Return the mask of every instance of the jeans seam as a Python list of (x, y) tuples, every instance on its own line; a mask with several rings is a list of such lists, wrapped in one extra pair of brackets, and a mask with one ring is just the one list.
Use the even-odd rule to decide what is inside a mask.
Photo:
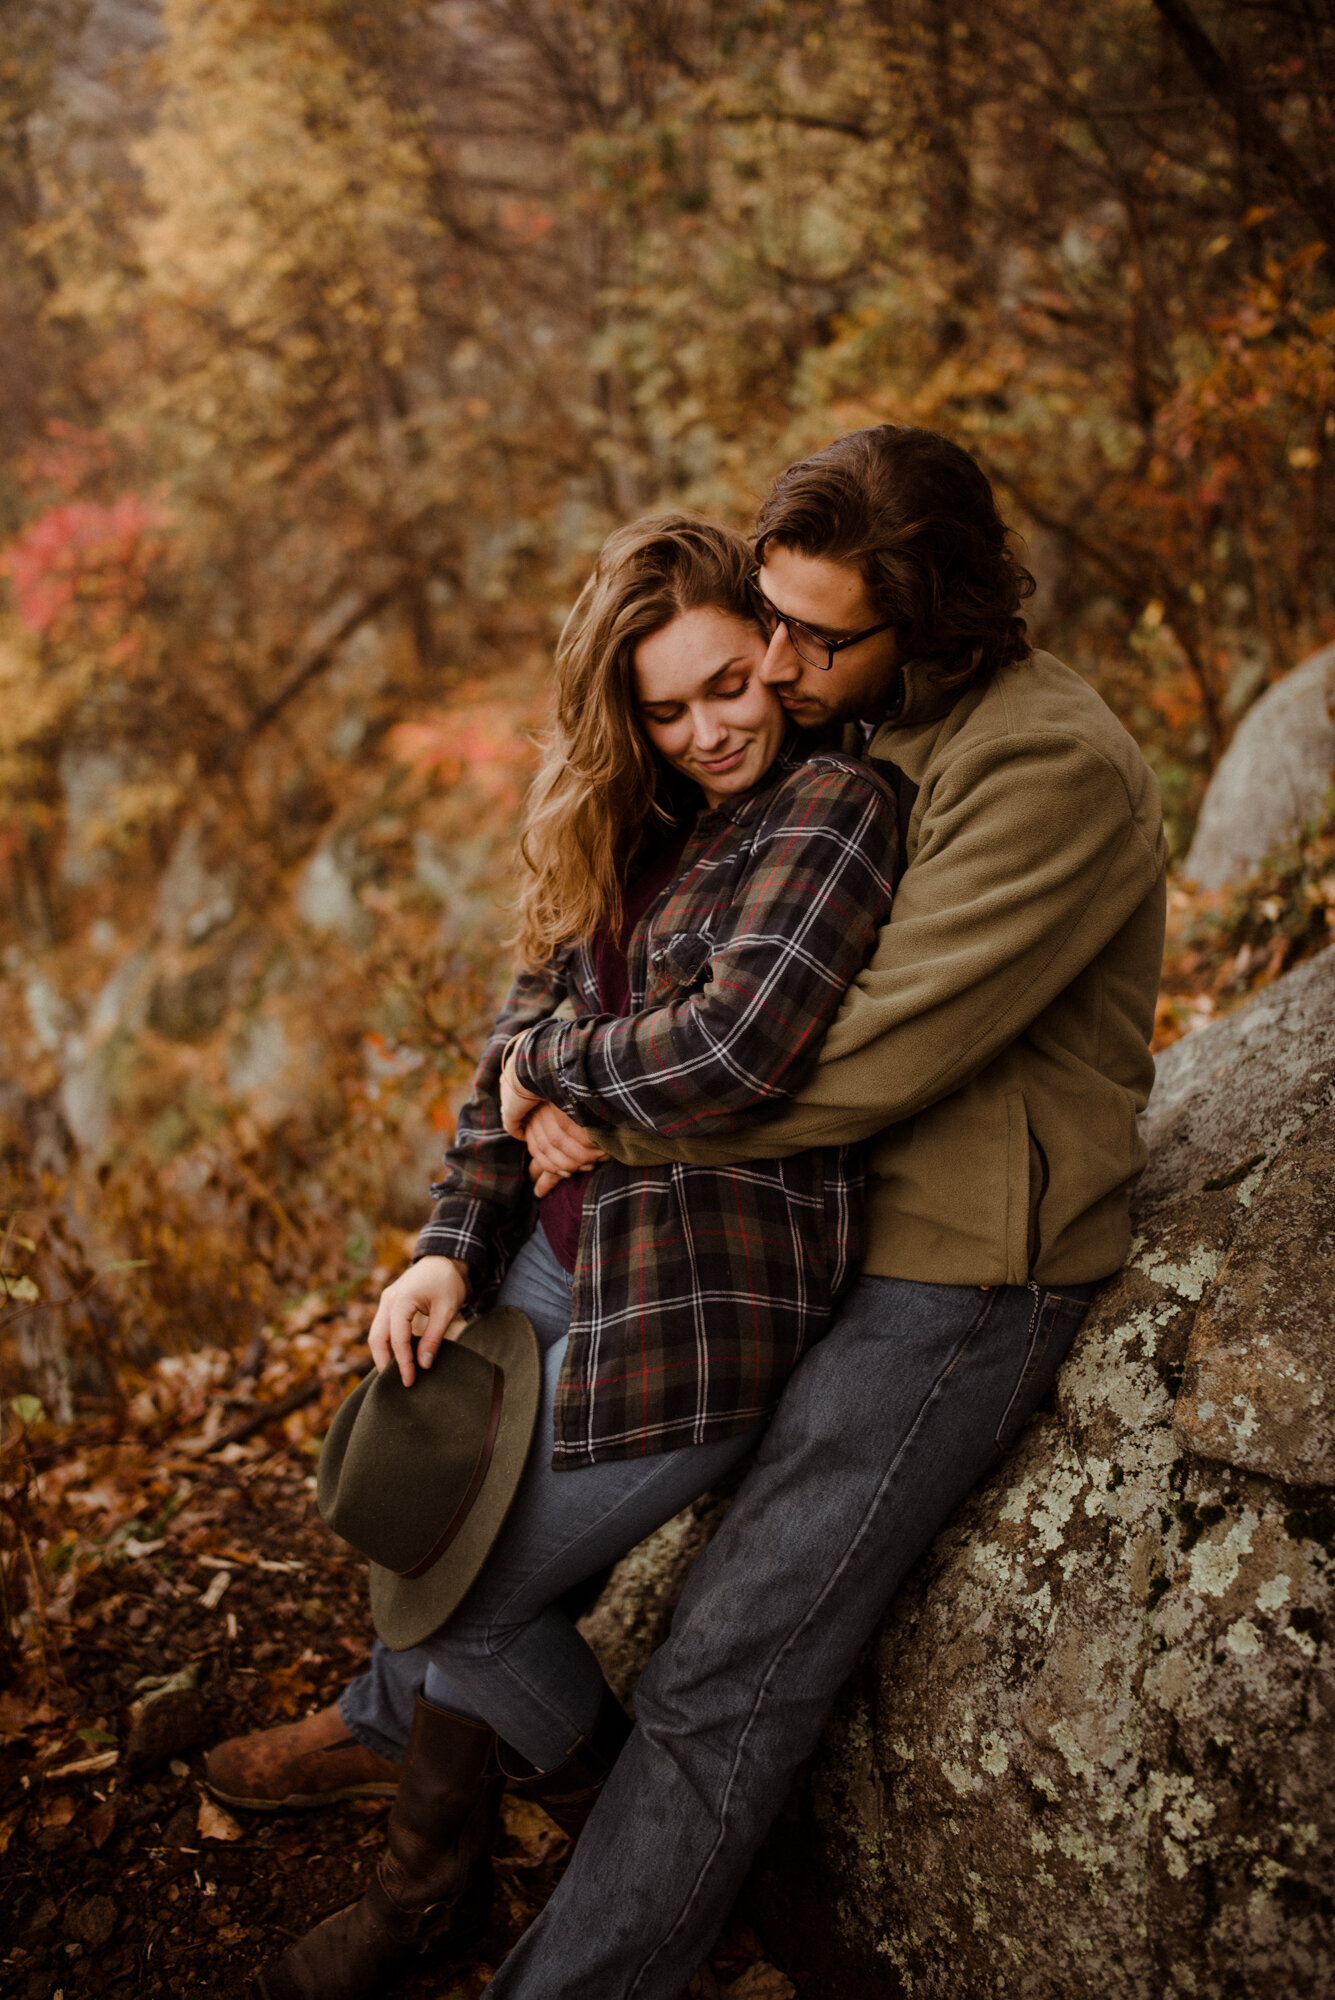
[(972, 1343), (988, 1318), (998, 1291), (994, 1288), (985, 1295), (981, 1310), (935, 1378), (899, 1448), (883, 1476), (837, 1567), (831, 1572), (822, 1591), (777, 1648), (757, 1688), (756, 1697), (739, 1738), (721, 1801), (719, 1834), (686, 1893), (676, 1921), (643, 1962), (626, 1992), (628, 2000), (634, 2000), (652, 1966), (685, 1924), (724, 1839), (730, 1802), (736, 1786), (738, 1769), (751, 1731), (776, 1673), (804, 1630), (808, 1627), (856, 1555), (882, 1505), (907, 1450), (966, 1348)]
[[(580, 1726), (578, 1719), (568, 1716), (551, 1704), (545, 1692), (529, 1681), (527, 1676), (509, 1659), (505, 1645), (497, 1644), (493, 1635), (507, 1608), (521, 1592), (528, 1590), (557, 1562), (591, 1534), (604, 1528), (608, 1522), (664, 1479), (672, 1469), (663, 1453), (649, 1476), (630, 1494), (625, 1495), (616, 1505), (553, 1550), (541, 1567), (525, 1578), (487, 1621), (479, 1635), (478, 1657), (500, 1672), (545, 1714), (565, 1725), (573, 1722), (578, 1733)], [(448, 1677), (448, 1666), (432, 1662)]]
[(1035, 1369), (1036, 1359), (1046, 1348), (1044, 1317), (1046, 1309), (1053, 1304), (1053, 1295), (1043, 1291), (1031, 1280), (1028, 1286), (1033, 1298), (1033, 1306), (1024, 1341), (1024, 1350), (1020, 1370), (995, 1434), (994, 1443), (1000, 1445), (1006, 1434), (1012, 1413)]

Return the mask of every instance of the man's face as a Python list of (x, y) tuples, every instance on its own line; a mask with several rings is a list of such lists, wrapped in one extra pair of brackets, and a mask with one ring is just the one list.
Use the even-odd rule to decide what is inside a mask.
[[(773, 687), (796, 725), (811, 730), (833, 722), (877, 719), (886, 709), (894, 693), (899, 654), (896, 631), (887, 629), (835, 653), (831, 667), (810, 663), (796, 651), (782, 622), (775, 629), (759, 671), (762, 680)], [(770, 544), (757, 578), (761, 591), (774, 609), (812, 629), (820, 637), (836, 641), (882, 623), (858, 569), (845, 563)]]

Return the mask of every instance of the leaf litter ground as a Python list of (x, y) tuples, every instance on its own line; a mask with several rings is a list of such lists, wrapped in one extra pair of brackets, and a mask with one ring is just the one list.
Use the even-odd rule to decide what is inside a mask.
[[(364, 1363), (369, 1301), (336, 1304), (317, 1293), (289, 1312), (247, 1381), (236, 1360), (216, 1349), (157, 1363), (122, 1417), (61, 1431), (36, 1423), (6, 1465), (7, 1499), (30, 1575), (26, 1609), (10, 1623), (21, 1631), (14, 1683), (0, 1696), (0, 1995), (20, 2000), (244, 1994), (249, 1974), (317, 1920), (361, 1892), (381, 1844), (386, 1803), (358, 1801), (303, 1815), (229, 1814), (202, 1787), (203, 1753), (222, 1737), (296, 1718), (330, 1702), (365, 1659), (371, 1642), (362, 1563), (323, 1527), (314, 1504), (314, 1450), (349, 1379)], [(559, 1881), (568, 1843), (536, 1806), (507, 1800), (493, 1921), (472, 1955), (402, 1987), (406, 2000), (472, 2000)], [(784, 2000), (796, 1990), (737, 1918), (689, 1989), (698, 2000)]]

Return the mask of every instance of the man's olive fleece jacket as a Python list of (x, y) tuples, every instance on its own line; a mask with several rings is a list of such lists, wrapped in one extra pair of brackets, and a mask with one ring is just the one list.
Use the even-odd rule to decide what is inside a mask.
[(726, 1136), (666, 1143), (624, 1131), (596, 1135), (617, 1158), (632, 1165), (677, 1158), (716, 1164), (785, 1155), (834, 1141), (869, 1139), (866, 1273), (940, 1283), (1077, 1283), (1113, 1272), (1127, 1255), (1129, 1190), (1146, 1157), (1135, 1123), (1154, 1078), (1149, 1048), (1163, 951), (1166, 855), (1158, 785), (1133, 741), (1084, 679), (1042, 651), (960, 696), (933, 684), (929, 662), (907, 664), (900, 713), (877, 730), (866, 753), (876, 766), (894, 765), (917, 790), (907, 824), (906, 869), (873, 958), (849, 990), (810, 1079), (778, 1115)]

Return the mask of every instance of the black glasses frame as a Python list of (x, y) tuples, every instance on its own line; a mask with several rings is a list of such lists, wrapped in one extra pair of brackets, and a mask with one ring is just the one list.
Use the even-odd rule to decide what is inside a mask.
[[(791, 645), (801, 659), (823, 671), (831, 671), (836, 654), (865, 640), (893, 628), (897, 621), (887, 620), (838, 640), (830, 640), (806, 624), (779, 611), (760, 588), (757, 571), (748, 580), (761, 623), (771, 637), (780, 624), (784, 627)], [(823, 661), (804, 648), (804, 642), (827, 655)]]

